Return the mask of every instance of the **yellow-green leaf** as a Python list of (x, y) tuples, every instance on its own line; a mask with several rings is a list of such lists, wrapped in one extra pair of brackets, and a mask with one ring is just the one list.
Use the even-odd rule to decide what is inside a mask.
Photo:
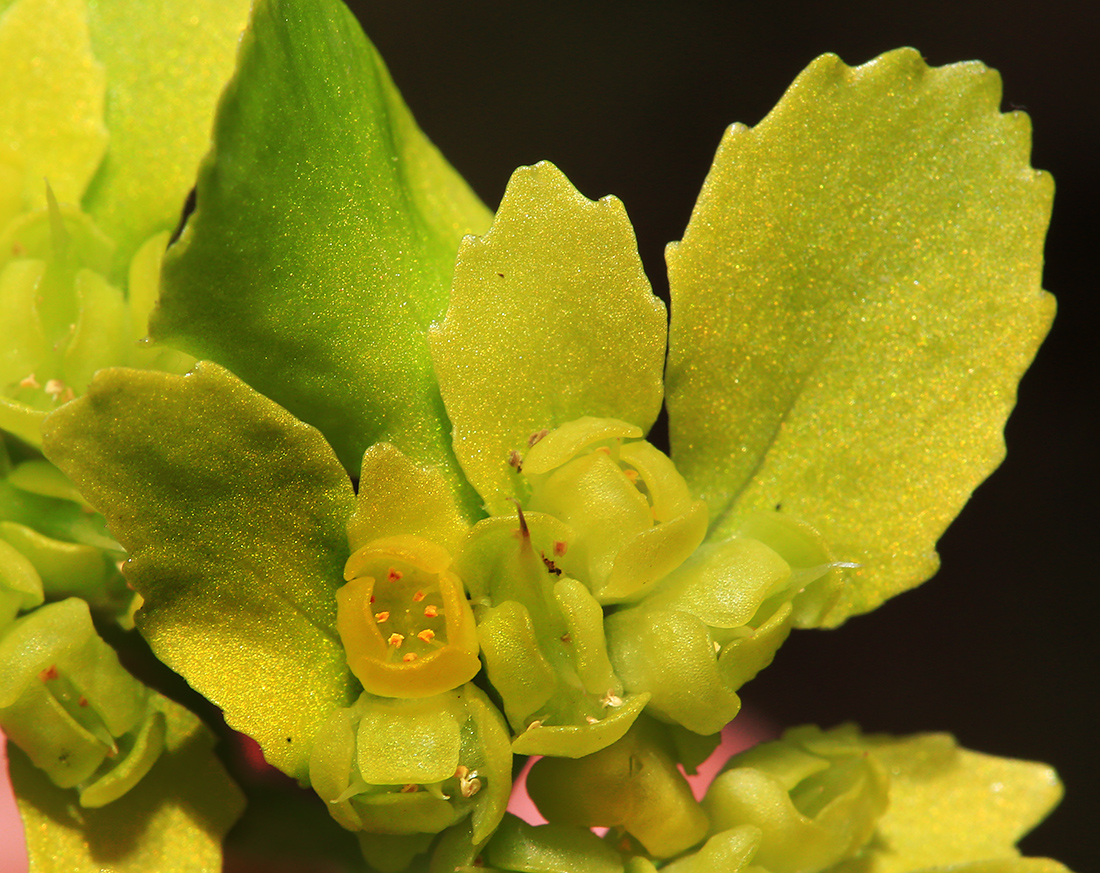
[(611, 196), (594, 203), (581, 195), (554, 165), (544, 162), (515, 171), (489, 233), (479, 239), (467, 237), (459, 251), (450, 305), (445, 322), (431, 336), (433, 359), (453, 431), (454, 451), (468, 477), (494, 514), (512, 510), (508, 498), (516, 493), (516, 471), (509, 463), (511, 452), (525, 453), (531, 434), (586, 416), (619, 419), (649, 430), (662, 402), (661, 380), (665, 346), (665, 310), (652, 292), (638, 256), (634, 233), (621, 202)]
[(155, 339), (219, 363), (323, 433), (349, 471), (356, 472), (368, 445), (388, 441), (418, 463), (438, 467), (468, 505), (477, 503), (453, 457), (427, 345), (427, 326), (443, 315), (461, 234), (487, 228), (490, 214), (416, 126), (382, 62), (349, 10), (338, 0), (259, 0), (242, 42), (238, 69), (218, 110), (213, 147), (199, 173), (196, 210), (164, 260), (164, 290), (149, 327)]
[(928, 578), (939, 565), (933, 545), (976, 487), (1004, 457), (1002, 426), (1015, 401), (1015, 387), (1053, 318), (1053, 299), (1040, 289), (1042, 247), (1052, 196), (1051, 178), (1029, 167), (1030, 123), (1023, 113), (1000, 114), (1000, 77), (976, 62), (929, 69), (914, 50), (902, 48), (855, 69), (829, 54), (810, 64), (771, 113), (753, 130), (735, 124), (724, 137), (682, 242), (668, 249), (672, 302), (668, 391), (673, 458), (695, 491), (707, 500), (717, 533), (732, 532), (748, 512), (777, 508), (820, 529), (837, 559), (862, 564), (824, 624), (835, 625)]
[(336, 628), (336, 589), (341, 585), (348, 552), (345, 527), (355, 505), (350, 480), (321, 435), (214, 364), (203, 363), (187, 376), (121, 369), (102, 370), (83, 397), (60, 408), (43, 428), (46, 452), (105, 516), (113, 533), (131, 556), (124, 573), (145, 600), (136, 622), (158, 657), (224, 710), (228, 723), (258, 740), (269, 762), (304, 780), (313, 736), (331, 710), (349, 704), (353, 682)]
[(876, 833), (860, 858), (841, 866), (836, 873), (906, 873), (974, 862), (989, 862), (989, 866), (975, 863), (972, 873), (1023, 873), (1060, 870), (1062, 866), (1044, 859), (1020, 859), (1015, 843), (1045, 818), (1062, 797), (1062, 787), (1053, 769), (1043, 764), (990, 756), (959, 748), (949, 735), (933, 734), (899, 739), (868, 737), (869, 750), (890, 775), (889, 805), (877, 824)]
[(26, 832), (30, 869), (36, 873), (100, 873), (106, 869), (118, 873), (220, 873), (222, 866), (221, 840), (243, 810), (244, 799), (212, 751), (214, 737), (193, 713), (162, 697), (158, 704), (167, 716), (166, 751), (149, 772), (121, 798), (95, 810), (79, 806), (77, 791), (58, 788), (12, 744), (8, 745), (10, 774)]
[[(105, 73), (91, 51), (85, 0), (18, 0), (0, 15), (0, 162), (23, 171), (23, 209), (42, 208), (46, 202), (45, 177), (60, 201), (77, 204), (102, 158), (108, 137), (104, 123)], [(0, 214), (0, 229), (13, 216)]]
[(89, 23), (94, 54), (105, 67), (110, 91), (105, 120), (111, 136), (105, 158), (88, 191), (84, 208), (118, 245), (115, 262), (121, 269), (147, 237), (176, 226), (200, 161), (210, 146), (211, 129), (218, 98), (234, 67), (240, 35), (249, 18), (252, 0), (189, 0), (185, 4), (165, 0), (98, 0), (90, 5)]

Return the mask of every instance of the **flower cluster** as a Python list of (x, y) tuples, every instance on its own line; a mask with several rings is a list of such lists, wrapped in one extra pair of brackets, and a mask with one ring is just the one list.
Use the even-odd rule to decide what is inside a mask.
[[(1050, 180), (1029, 168), (1026, 120), (999, 112), (997, 78), (979, 64), (930, 69), (909, 49), (852, 69), (828, 55), (812, 63), (761, 125), (727, 132), (682, 241), (670, 247), (671, 326), (641, 267), (631, 224), (617, 199), (588, 200), (549, 162), (517, 170), (493, 216), (419, 131), (370, 43), (338, 0), (263, 0), (210, 10), (219, 39), (170, 26), (176, 13), (160, 2), (133, 19), (60, 11), (88, 90), (57, 110), (81, 145), (40, 198), (30, 181), (58, 152), (40, 126), (23, 123), (13, 159), (0, 154), (0, 308), (0, 424), (5, 430), (0, 489), (0, 724), (22, 751), (12, 761), (34, 855), (94, 858), (124, 815), (149, 823), (125, 869), (146, 870), (170, 843), (216, 867), (218, 840), (240, 807), (195, 718), (130, 676), (95, 630), (90, 611), (138, 630), (154, 654), (260, 744), (267, 761), (313, 789), (376, 870), (732, 871), (849, 873), (1011, 860), (1022, 827), (1057, 801), (1058, 784), (1048, 769), (962, 753), (944, 736), (894, 740), (804, 727), (733, 760), (700, 804), (680, 773), (701, 763), (740, 708), (739, 689), (768, 664), (792, 629), (834, 626), (923, 581), (935, 568), (934, 542), (997, 459), (1015, 384), (1049, 325), (1052, 304), (1037, 283)], [(1015, 798), (973, 843), (941, 838), (946, 814), (998, 781)], [(159, 49), (173, 62), (150, 65), (188, 107), (179, 119), (140, 118), (145, 92), (129, 55)], [(529, 791), (550, 824), (536, 828), (505, 815), (515, 755), (538, 755)], [(0, 17), (0, 57), (33, 54), (28, 28), (45, 0), (16, 0)], [(189, 126), (162, 182), (125, 179), (177, 122)], [(51, 821), (74, 804), (101, 809), (81, 847), (63, 846)], [(165, 252), (175, 215), (206, 147), (195, 187), (195, 209)], [(645, 440), (663, 405), (670, 413), (671, 451)], [(133, 99), (111, 116), (102, 101), (105, 80)], [(944, 142), (952, 142), (950, 177), (935, 169)], [(31, 118), (30, 102), (0, 122)]]

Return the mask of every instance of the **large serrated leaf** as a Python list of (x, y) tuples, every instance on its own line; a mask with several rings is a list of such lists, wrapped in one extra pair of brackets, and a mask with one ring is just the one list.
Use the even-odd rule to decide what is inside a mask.
[(269, 762), (304, 780), (312, 737), (331, 709), (350, 703), (352, 681), (335, 625), (336, 594), (348, 554), (345, 525), (355, 506), (349, 479), (321, 435), (214, 364), (203, 364), (186, 376), (119, 369), (101, 370), (86, 396), (59, 409), (47, 422), (43, 433), (47, 454), (81, 489), (131, 556), (124, 572), (146, 601), (137, 622), (157, 656), (223, 709), (228, 722), (258, 740)]
[(163, 297), (151, 324), (155, 337), (225, 366), (325, 434), (346, 467), (356, 473), (366, 447), (388, 440), (416, 462), (441, 468), (457, 492), (465, 487), (450, 449), (448, 427), (430, 361), (425, 331), (444, 312), (458, 243), (465, 232), (485, 230), (491, 216), (417, 128), (378, 57), (349, 11), (337, 0), (260, 0), (243, 42), (238, 69), (217, 115), (214, 148), (199, 174), (196, 211), (165, 261)]
[(8, 745), (11, 778), (26, 832), (30, 869), (36, 873), (99, 873), (107, 869), (119, 873), (220, 873), (222, 866), (221, 840), (243, 810), (243, 797), (212, 751), (214, 737), (191, 712), (162, 697), (158, 704), (167, 716), (166, 752), (138, 784), (119, 799), (94, 810), (79, 806), (76, 791), (58, 788), (12, 744)]
[(1030, 124), (1023, 113), (1000, 114), (1000, 77), (976, 62), (929, 69), (914, 50), (902, 48), (852, 70), (828, 54), (804, 70), (775, 109), (753, 130), (737, 125), (727, 131), (682, 242), (668, 249), (673, 304), (667, 385), (673, 457), (689, 482), (708, 502), (718, 536), (730, 532), (752, 510), (778, 508), (819, 528), (838, 559), (861, 563), (844, 595), (822, 623), (833, 625), (925, 580), (939, 565), (933, 545), (976, 487), (1003, 458), (1002, 426), (1015, 400), (1015, 386), (1052, 321), (1053, 299), (1040, 289), (1042, 246), (1053, 192), (1050, 177), (1029, 168)]
[(526, 451), (530, 434), (586, 416), (621, 419), (648, 431), (660, 410), (665, 343), (665, 306), (653, 295), (641, 265), (632, 228), (620, 201), (610, 197), (593, 202), (581, 195), (555, 166), (545, 162), (515, 171), (490, 231), (481, 239), (467, 238), (458, 254), (452, 300), (443, 325), (432, 333), (432, 349), (443, 395), (454, 429), (454, 449), (469, 479), (495, 514), (511, 510), (517, 472), (509, 465), (510, 451)]

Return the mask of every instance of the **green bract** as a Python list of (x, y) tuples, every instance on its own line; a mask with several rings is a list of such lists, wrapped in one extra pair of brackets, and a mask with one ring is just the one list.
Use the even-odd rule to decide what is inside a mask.
[[(315, 791), (375, 869), (706, 873), (908, 873), (939, 868), (1016, 873), (1057, 867), (1017, 857), (1013, 844), (1058, 798), (1050, 770), (961, 751), (944, 735), (899, 740), (805, 727), (733, 759), (699, 804), (686, 781), (740, 707), (739, 689), (769, 662), (792, 629), (835, 625), (924, 580), (935, 568), (934, 541), (997, 459), (1015, 384), (1049, 325), (1053, 305), (1038, 284), (1051, 181), (1029, 167), (1026, 116), (1000, 113), (997, 75), (974, 63), (931, 69), (905, 48), (853, 69), (828, 55), (812, 63), (763, 123), (727, 132), (682, 241), (668, 248), (672, 328), (642, 269), (631, 225), (618, 199), (588, 200), (549, 162), (515, 171), (494, 218), (418, 129), (375, 51), (339, 0), (260, 0), (180, 10), (104, 0), (15, 0), (0, 18), (0, 82), (17, 75), (28, 87), (0, 95), (0, 391), (0, 656), (0, 723), (41, 772), (14, 755), (16, 785), (40, 851), (89, 865), (146, 871), (170, 841), (189, 849), (197, 871), (218, 863), (210, 851), (238, 805), (197, 724), (125, 672), (94, 628), (88, 606), (133, 621), (156, 655), (261, 745), (266, 760)], [(536, 828), (505, 816), (514, 753), (546, 756), (530, 771), (530, 793), (552, 824)], [(94, 809), (89, 826), (113, 828), (123, 811), (148, 829), (121, 858), (73, 823), (75, 804)], [(72, 49), (38, 65), (40, 16), (50, 16)], [(665, 402), (671, 415), (671, 453), (644, 439)], [(196, 168), (195, 209), (159, 263)], [(220, 794), (209, 810), (190, 796), (210, 782)], [(960, 837), (950, 825), (967, 814), (976, 825)]]

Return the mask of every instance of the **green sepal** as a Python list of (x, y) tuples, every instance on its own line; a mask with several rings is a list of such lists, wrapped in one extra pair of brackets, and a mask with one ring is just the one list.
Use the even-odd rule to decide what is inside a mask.
[(433, 835), (425, 833), (400, 835), (359, 832), (357, 836), (363, 856), (372, 870), (378, 873), (401, 873), (408, 870), (414, 858), (427, 852), (431, 846)]
[(584, 758), (574, 759), (545, 757), (535, 763), (528, 775), (527, 784), (529, 793), (539, 810), (549, 821), (579, 827), (620, 826), (639, 841), (651, 855), (662, 858), (676, 855), (701, 841), (707, 833), (708, 818), (693, 798), (690, 786), (676, 767), (673, 751), (660, 725), (642, 715), (619, 742)]
[(771, 873), (795, 873), (808, 870), (825, 870), (858, 852), (871, 837), (880, 816), (887, 807), (890, 777), (881, 763), (858, 748), (827, 749), (812, 742), (800, 743), (798, 730), (788, 732), (782, 740), (762, 745), (730, 760), (708, 790), (703, 804), (710, 817), (712, 835), (747, 825), (760, 829), (759, 843), (754, 860)]
[[(109, 552), (121, 559), (124, 555), (121, 547), (107, 530), (105, 521), (101, 515), (87, 512), (88, 507), (82, 497), (79, 503), (28, 490), (26, 480), (14, 475), (0, 481), (0, 519), (8, 523), (28, 528), (45, 537), (70, 543), (79, 543)], [(76, 488), (57, 470), (58, 477), (69, 483), (69, 487)], [(27, 463), (14, 467), (13, 473), (18, 473)], [(56, 471), (56, 466), (47, 466)]]
[(89, 808), (99, 808), (118, 799), (130, 790), (146, 775), (161, 755), (165, 747), (167, 724), (164, 712), (157, 710), (149, 713), (136, 733), (124, 755), (108, 772), (80, 790), (80, 805)]
[(490, 835), (477, 842), (473, 842), (473, 822), (468, 818), (441, 833), (434, 844), (428, 867), (427, 873), (454, 873), (475, 867), (475, 863)]
[(623, 862), (619, 854), (589, 830), (580, 827), (557, 824), (532, 825), (511, 814), (505, 816), (499, 827), (484, 849), (483, 856), (491, 866), (503, 871), (520, 871), (524, 873), (623, 873)]
[(860, 564), (838, 601), (818, 623), (833, 626), (919, 583), (936, 571), (935, 542), (978, 484), (1003, 458), (1002, 426), (1015, 400), (1015, 386), (1051, 323), (1054, 299), (1040, 290), (1042, 247), (1053, 192), (1050, 177), (1029, 168), (1030, 124), (1023, 113), (1000, 114), (1000, 77), (976, 62), (929, 69), (913, 49), (900, 49), (853, 69), (826, 54), (801, 73), (777, 107), (753, 130), (736, 124), (726, 133), (681, 243), (668, 248), (672, 311), (667, 391), (673, 456), (695, 493), (709, 503), (716, 537), (735, 531), (747, 513), (778, 506), (818, 529), (839, 560)]
[(648, 594), (657, 582), (681, 564), (703, 541), (707, 528), (707, 511), (702, 501), (693, 501), (684, 481), (669, 458), (647, 442), (639, 440), (641, 429), (627, 422), (585, 416), (562, 425), (537, 441), (523, 461), (523, 473), (530, 486), (529, 508), (557, 517), (572, 528), (576, 538), (558, 562), (565, 571), (583, 581), (602, 604), (641, 599)]
[(611, 614), (605, 623), (609, 652), (613, 666), (628, 692), (650, 694), (648, 712), (660, 719), (677, 723), (698, 734), (709, 735), (718, 732), (740, 712), (741, 702), (735, 690), (726, 686), (719, 668), (715, 643), (706, 625), (695, 616), (679, 611), (651, 611), (635, 608)]
[(213, 148), (199, 172), (196, 209), (165, 261), (162, 299), (150, 325), (153, 337), (195, 355), (216, 360), (305, 421), (320, 428), (347, 469), (357, 473), (365, 448), (377, 442), (391, 442), (417, 463), (439, 467), (456, 493), (471, 498), (450, 449), (449, 430), (429, 357), (426, 333), (429, 324), (443, 316), (460, 237), (488, 226), (488, 212), (415, 125), (376, 52), (349, 10), (337, 0), (260, 0), (241, 44), (237, 73), (228, 86), (217, 115)]
[(0, 633), (13, 621), (18, 613), (40, 605), (44, 599), (42, 580), (32, 562), (19, 551), (4, 540), (0, 540)]
[(502, 698), (506, 715), (514, 730), (519, 733), (526, 728), (534, 713), (540, 709), (553, 697), (559, 683), (553, 668), (541, 650), (529, 612), (523, 604), (509, 600), (484, 612), (478, 623), (478, 639), (489, 682)]
[(550, 515), (532, 512), (515, 519), (501, 516), (482, 520), (471, 531), (455, 565), (470, 590), (478, 625), (478, 639), (489, 682), (501, 698), (510, 725), (517, 736), (512, 749), (519, 754), (549, 754), (576, 757), (587, 755), (621, 738), (646, 703), (646, 695), (622, 697), (623, 683), (616, 677), (607, 654), (602, 607), (583, 584), (563, 574), (555, 562), (562, 553), (568, 554), (574, 539), (571, 529)]
[(741, 873), (753, 860), (761, 841), (761, 831), (752, 825), (744, 825), (739, 827), (724, 830), (710, 837), (700, 849), (663, 867), (662, 870), (668, 873), (713, 873), (718, 870), (724, 873)]
[(117, 369), (101, 371), (85, 396), (59, 409), (43, 429), (47, 454), (105, 516), (112, 531), (131, 556), (125, 568), (127, 579), (145, 599), (137, 624), (157, 655), (223, 710), (230, 724), (258, 739), (268, 761), (301, 780), (306, 777), (311, 739), (329, 711), (350, 702), (352, 681), (335, 626), (335, 595), (348, 554), (345, 527), (355, 503), (350, 481), (321, 435), (217, 366), (206, 363), (185, 376)]
[(611, 196), (594, 203), (581, 195), (555, 166), (546, 162), (514, 171), (491, 229), (482, 239), (466, 238), (459, 250), (447, 318), (431, 334), (432, 355), (454, 434), (454, 449), (467, 476), (494, 515), (511, 511), (510, 497), (523, 497), (510, 457), (527, 452), (532, 435), (584, 416), (619, 419), (648, 431), (661, 407), (666, 322), (664, 305), (653, 294), (642, 269), (634, 233), (621, 202)]
[(760, 541), (774, 551), (789, 565), (791, 573), (789, 591), (793, 593), (791, 626), (798, 628), (819, 627), (823, 618), (840, 598), (846, 583), (847, 571), (858, 570), (858, 566), (835, 561), (827, 544), (819, 532), (807, 524), (780, 512), (766, 510), (745, 515), (738, 526), (735, 535)]
[(613, 705), (609, 705), (597, 720), (591, 723), (557, 725), (531, 724), (512, 741), (512, 749), (515, 754), (552, 756), (564, 758), (583, 758), (613, 744), (623, 737), (645, 708), (650, 698), (648, 693), (624, 695)]
[(737, 537), (718, 543), (711, 543), (698, 550), (679, 568), (668, 577), (648, 596), (641, 607), (646, 610), (678, 610), (695, 616), (711, 627), (726, 629), (738, 628), (750, 623), (766, 599), (773, 593), (786, 587), (791, 575), (790, 567), (776, 552), (757, 540), (746, 537)]
[(29, 493), (75, 503), (83, 510), (90, 509), (83, 497), (69, 479), (53, 465), (43, 459), (31, 459), (23, 462), (12, 468), (6, 477), (8, 483), (16, 488)]
[(112, 556), (98, 547), (59, 540), (46, 536), (31, 528), (14, 522), (2, 521), (0, 525), (0, 538), (28, 558), (40, 576), (45, 590), (54, 599), (70, 596), (79, 596), (96, 606), (117, 605), (127, 599), (118, 589), (125, 589)]
[(311, 783), (336, 820), (347, 829), (394, 835), (437, 833), (471, 816), (470, 839), (476, 843), (486, 839), (503, 816), (511, 789), (511, 754), (504, 720), (480, 690), (469, 684), (434, 697), (415, 699), (380, 698), (364, 693), (351, 707), (333, 711), (317, 735), (311, 755), (309, 776)]
[(244, 798), (213, 753), (214, 736), (193, 714), (158, 694), (156, 705), (165, 720), (165, 751), (145, 776), (121, 797), (97, 809), (80, 806), (75, 792), (54, 786), (14, 745), (8, 744), (10, 773), (26, 834), (31, 870), (64, 870), (68, 873), (99, 873), (108, 868), (119, 873), (163, 873), (170, 858), (172, 873), (220, 873), (222, 866), (221, 840), (243, 810)]

